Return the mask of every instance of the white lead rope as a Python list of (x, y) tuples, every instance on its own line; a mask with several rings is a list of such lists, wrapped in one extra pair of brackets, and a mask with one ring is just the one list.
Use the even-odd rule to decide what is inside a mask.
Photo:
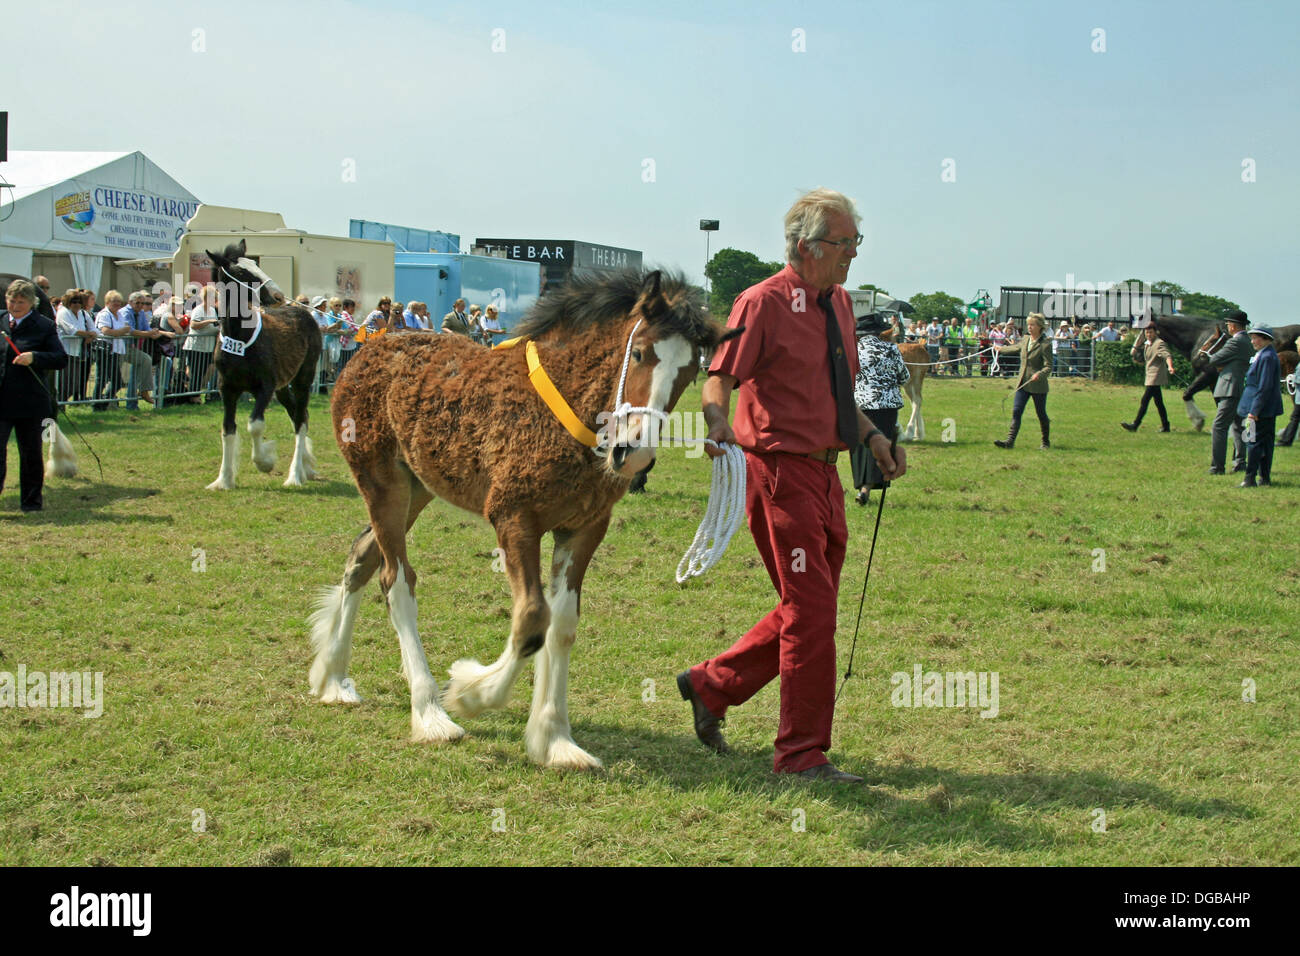
[[(725, 444), (724, 455), (713, 459), (710, 495), (706, 514), (697, 531), (694, 539), (677, 567), (676, 580), (679, 585), (692, 577), (702, 575), (720, 560), (743, 518), (746, 490), (745, 453), (735, 444)], [(706, 439), (706, 443), (719, 447), (716, 442)]]

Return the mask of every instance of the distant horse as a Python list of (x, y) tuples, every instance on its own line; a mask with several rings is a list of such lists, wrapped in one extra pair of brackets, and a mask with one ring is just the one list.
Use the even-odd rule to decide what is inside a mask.
[[(1160, 338), (1189, 360), (1196, 374), (1182, 395), (1188, 416), (1198, 431), (1203, 429), (1206, 418), (1193, 401), (1193, 396), (1202, 390), (1213, 387), (1217, 380), (1219, 371), (1216, 367), (1208, 365), (1207, 356), (1225, 345), (1230, 337), (1225, 323), (1204, 317), (1188, 315), (1156, 316), (1157, 331)], [(1300, 324), (1274, 328), (1276, 347), (1279, 351), (1294, 348)]]
[(1219, 372), (1207, 364), (1202, 350), (1215, 351), (1228, 341), (1226, 325), (1213, 319), (1190, 315), (1161, 315), (1155, 317), (1158, 336), (1190, 362), (1196, 375), (1182, 395), (1187, 416), (1198, 431), (1203, 429), (1206, 418), (1192, 399), (1199, 391), (1213, 387)]
[[(59, 405), (56, 397), (55, 372), (36, 372), (51, 399), (48, 430), (43, 437), (50, 445), (50, 456), (45, 467), (45, 477), (76, 477), (78, 470), (78, 460), (71, 444), (58, 426)], [(0, 273), (0, 289), (7, 289), (10, 283), (19, 279), (31, 282), (36, 289), (37, 301), (34, 305), (34, 311), (52, 321), (57, 317), (51, 301), (45, 291), (29, 277), (15, 274)], [(7, 343), (0, 348), (8, 348)]]
[(275, 441), (263, 441), (265, 412), (273, 393), (288, 412), (294, 427), (295, 447), (285, 487), (301, 487), (307, 480), (317, 477), (308, 429), (308, 401), (322, 345), (321, 331), (310, 310), (288, 301), (273, 281), (247, 256), (244, 240), (227, 246), (223, 253), (206, 252), (213, 263), (213, 277), (222, 291), (221, 328), (215, 360), (224, 407), (221, 471), (217, 479), (206, 487), (210, 490), (231, 490), (235, 485), (238, 438), (235, 413), (241, 393), (251, 392), (255, 401), (248, 427), (253, 446), (252, 459), (261, 472), (270, 472), (276, 463)]
[(930, 358), (928, 350), (924, 344), (916, 343), (907, 343), (897, 346), (911, 376), (909, 380), (903, 387), (911, 404), (911, 410), (907, 425), (900, 435), (900, 439), (906, 441), (925, 440), (925, 428), (921, 410), (923, 385), (930, 366)]
[[(527, 657), (536, 655), (534, 694), (524, 739), (530, 759), (547, 767), (594, 768), (601, 762), (574, 744), (567, 712), (568, 663), (578, 624), (583, 575), (607, 528), (613, 506), (624, 495), (633, 476), (654, 461), (654, 449), (638, 444), (647, 416), (668, 413), (697, 372), (701, 352), (737, 334), (708, 319), (685, 279), (656, 272), (577, 278), (539, 300), (518, 330), (517, 344), (488, 350), (462, 336), (388, 336), (361, 349), (337, 380), (331, 408), (341, 448), (366, 503), (370, 524), (353, 543), (341, 586), (324, 589), (311, 618), (315, 656), (309, 675), (311, 691), (327, 704), (360, 701), (348, 672), (353, 628), (363, 587), (381, 565), (380, 581), (400, 643), (403, 671), (411, 687), (413, 740), (450, 742), (465, 733), (443, 710), (417, 629), (416, 577), (406, 553), (406, 533), (434, 496), (486, 518), (495, 527), (513, 598), (511, 630), (502, 654), (492, 665), (457, 660), (443, 699), (449, 710), (464, 717), (504, 706)], [(554, 539), (549, 596), (543, 592), (540, 540), (548, 530)]]

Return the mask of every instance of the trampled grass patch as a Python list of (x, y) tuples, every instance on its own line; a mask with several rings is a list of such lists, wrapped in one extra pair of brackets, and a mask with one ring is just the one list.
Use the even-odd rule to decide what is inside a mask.
[[(1011, 411), (1007, 382), (975, 379), (927, 383), (928, 442), (908, 447), (910, 473), (888, 491), (854, 669), (836, 712), (834, 762), (868, 776), (866, 789), (799, 785), (769, 774), (780, 689), (775, 682), (727, 718), (734, 756), (714, 757), (696, 742), (672, 675), (724, 648), (771, 607), (775, 597), (745, 529), (706, 578), (678, 587), (672, 574), (706, 507), (707, 461), (665, 449), (643, 495), (623, 500), (588, 573), (569, 689), (575, 740), (607, 764), (593, 775), (540, 770), (525, 759), (522, 737), (531, 687), (524, 676), (508, 709), (465, 722), (468, 738), (442, 749), (409, 743), (409, 698), (385, 606), (374, 583), (359, 614), (352, 671), (365, 702), (349, 709), (314, 704), (307, 691), (307, 617), (316, 588), (336, 583), (365, 511), (329, 434), (326, 398), (312, 404), (317, 455), (327, 479), (299, 492), (280, 487), (291, 446), (287, 417), (275, 407), (268, 432), (280, 441), (280, 468), (265, 477), (243, 456), (236, 492), (207, 493), (220, 458), (217, 406), (73, 415), (104, 461), (103, 481), (79, 442), (83, 478), (49, 481), (44, 515), (18, 516), (16, 451), (0, 506), (0, 670), (102, 672), (103, 716), (88, 720), (72, 709), (0, 708), (0, 861), (11, 864), (1017, 864), (1158, 865), (1296, 863), (1297, 605), (1300, 557), (1287, 517), (1300, 497), (1300, 453), (1278, 449), (1274, 488), (1247, 491), (1207, 474), (1210, 438), (1176, 417), (1172, 434), (1122, 432), (1138, 389), (1054, 381), (1052, 451), (1040, 452), (1032, 409), (1014, 451), (994, 449)], [(411, 532), (422, 635), (437, 677), (458, 657), (496, 658), (508, 633), (508, 585), (492, 568), (493, 532), (482, 520), (435, 501)], [(911, 675), (921, 672), (998, 674), (997, 716), (970, 706), (895, 706), (895, 675)], [(848, 504), (851, 538), (840, 597), (840, 670), (847, 662), (875, 509)], [(698, 385), (679, 407), (698, 409)], [(946, 418), (956, 441), (938, 441)]]

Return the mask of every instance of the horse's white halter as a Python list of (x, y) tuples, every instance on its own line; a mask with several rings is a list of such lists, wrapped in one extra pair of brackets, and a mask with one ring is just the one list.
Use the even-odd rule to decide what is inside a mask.
[(223, 266), (222, 271), (230, 280), (248, 290), (258, 297), (259, 302), (251, 305), (255, 322), (253, 334), (247, 341), (237, 340), (232, 341), (242, 342), (242, 348), (226, 346), (227, 337), (218, 330), (218, 344), (221, 350), (232, 354), (243, 355), (244, 351), (256, 341), (263, 327), (260, 304), (260, 297), (258, 290), (236, 278)]
[[(664, 411), (648, 406), (632, 406), (624, 400), (624, 394), (634, 336), (644, 320), (639, 319), (628, 339), (616, 394), (615, 407), (609, 419), (614, 434), (618, 432), (620, 423), (625, 422), (631, 414), (654, 415), (661, 425), (668, 420), (668, 415)], [(606, 440), (597, 444), (592, 450), (597, 455), (608, 455), (610, 430), (605, 430)]]

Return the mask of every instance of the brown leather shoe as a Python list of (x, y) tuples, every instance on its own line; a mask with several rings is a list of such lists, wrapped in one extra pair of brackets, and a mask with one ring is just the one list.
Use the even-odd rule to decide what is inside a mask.
[(803, 779), (821, 782), (830, 782), (852, 784), (861, 784), (865, 781), (863, 777), (851, 774), (838, 769), (828, 762), (793, 774), (793, 776)]
[(726, 721), (716, 717), (696, 696), (688, 671), (677, 675), (677, 683), (682, 699), (691, 703), (693, 709), (694, 729), (700, 741), (719, 754), (726, 754), (731, 752), (719, 729)]

